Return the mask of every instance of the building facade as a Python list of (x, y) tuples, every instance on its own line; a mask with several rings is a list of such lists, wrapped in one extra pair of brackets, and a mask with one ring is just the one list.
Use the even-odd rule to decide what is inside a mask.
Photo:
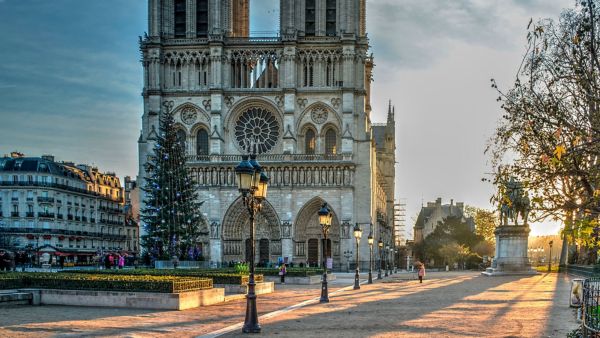
[(449, 204), (442, 205), (442, 199), (438, 198), (435, 202), (428, 202), (427, 206), (423, 206), (418, 216), (414, 226), (414, 243), (420, 243), (429, 235), (433, 232), (438, 225), (444, 221), (447, 217), (452, 216), (461, 218), (462, 221), (467, 223), (470, 227), (471, 231), (475, 231), (475, 224), (473, 218), (465, 216), (464, 211), (464, 202), (458, 202), (455, 204), (452, 199)]
[(277, 261), (280, 257), (295, 263), (320, 264), (323, 247), (317, 212), (326, 201), (334, 214), (328, 248), (335, 268), (355, 259), (342, 253), (356, 250), (352, 229), (357, 222), (363, 230), (359, 260), (365, 265), (369, 256), (367, 236), (371, 231), (374, 237), (392, 243), (395, 150), (394, 117), (391, 106), (385, 125), (371, 124), (370, 88), (373, 68), (365, 27), (365, 0), (288, 0), (280, 2), (280, 31), (277, 37), (249, 37), (249, 0), (149, 0), (149, 31), (140, 41), (144, 74), (142, 131), (139, 140), (139, 182), (143, 182), (145, 161), (152, 150), (157, 134), (160, 114), (173, 114), (188, 157), (188, 164), (199, 187), (206, 236), (199, 239), (205, 258), (213, 262), (246, 261), (249, 247), (248, 215), (239, 197), (234, 170), (242, 155), (256, 151), (260, 162), (271, 179), (267, 199), (257, 220), (256, 237), (256, 262)]
[(138, 242), (139, 230), (137, 225), (125, 223), (123, 187), (121, 187), (119, 178), (112, 173), (101, 173), (95, 167), (64, 162), (55, 162), (53, 156), (27, 157), (13, 152), (12, 156), (0, 158), (0, 230), (3, 240), (0, 245), (12, 250), (25, 250), (34, 255), (46, 254), (54, 262), (90, 263), (93, 257), (105, 251), (116, 251), (136, 254), (139, 246)]

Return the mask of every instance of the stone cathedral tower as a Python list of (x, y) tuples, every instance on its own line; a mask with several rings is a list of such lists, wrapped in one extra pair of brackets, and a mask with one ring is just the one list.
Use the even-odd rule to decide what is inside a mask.
[(365, 233), (361, 242), (361, 265), (368, 264), (367, 236), (371, 230), (376, 239), (381, 237), (391, 241), (394, 191), (394, 117), (389, 113), (382, 144), (374, 136), (378, 129), (371, 125), (370, 86), (374, 61), (368, 54), (365, 0), (280, 0), (280, 32), (274, 37), (251, 37), (249, 33), (249, 0), (149, 0), (149, 32), (140, 42), (144, 72), (142, 131), (139, 141), (140, 183), (144, 176), (144, 162), (152, 148), (157, 133), (159, 114), (173, 113), (189, 158), (188, 163), (199, 186), (205, 220), (204, 237), (198, 240), (206, 260), (213, 262), (246, 260), (249, 233), (248, 218), (237, 191), (234, 168), (252, 144), (256, 144), (260, 162), (271, 178), (269, 194), (257, 221), (257, 262), (276, 261), (281, 256), (295, 263), (320, 264), (323, 250), (317, 212), (323, 202), (328, 202), (334, 214), (329, 249), (335, 268), (345, 268), (348, 258), (342, 253), (356, 250), (351, 228), (358, 222)]

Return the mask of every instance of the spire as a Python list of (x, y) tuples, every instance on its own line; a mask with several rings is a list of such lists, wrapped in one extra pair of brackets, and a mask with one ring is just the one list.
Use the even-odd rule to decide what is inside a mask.
[(392, 106), (391, 103), (391, 98), (389, 101), (388, 113), (387, 120), (387, 125), (389, 126), (393, 125), (394, 121), (395, 110), (395, 106)]

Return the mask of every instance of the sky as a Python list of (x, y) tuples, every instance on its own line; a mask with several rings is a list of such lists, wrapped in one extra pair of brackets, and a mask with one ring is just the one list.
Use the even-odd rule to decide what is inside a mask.
[[(494, 193), (493, 186), (480, 180), (492, 169), (483, 150), (501, 115), (496, 93), (490, 87), (490, 79), (495, 78), (501, 88), (507, 89), (513, 81), (525, 49), (527, 25), (530, 19), (557, 18), (562, 8), (574, 6), (575, 0), (369, 0), (367, 7), (367, 30), (376, 64), (372, 92), (373, 122), (385, 122), (388, 100), (396, 107), (397, 153), (396, 196), (406, 202), (407, 229), (412, 228), (413, 219), (422, 205), (439, 197), (447, 204), (451, 198), (469, 205), (490, 209), (489, 197)], [(97, 165), (102, 170), (116, 172), (120, 177), (137, 175), (137, 148), (142, 112), (142, 69), (137, 38), (147, 30), (147, 0), (114, 0), (92, 1), (70, 0), (0, 0), (0, 155), (16, 150), (32, 156), (52, 153), (57, 159)], [(278, 0), (251, 0), (251, 31), (275, 31), (278, 24)], [(558, 232), (558, 224), (532, 224), (532, 236)]]

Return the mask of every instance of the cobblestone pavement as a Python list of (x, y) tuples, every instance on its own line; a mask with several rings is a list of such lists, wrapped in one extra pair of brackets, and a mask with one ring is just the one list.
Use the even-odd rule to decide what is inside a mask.
[[(363, 284), (360, 290), (339, 289), (352, 284), (352, 274), (340, 274), (330, 286), (331, 295), (329, 304), (310, 303), (303, 307), (261, 320), (262, 330), (260, 336), (287, 337), (426, 337), (563, 337), (577, 325), (572, 311), (568, 306), (569, 278), (563, 274), (542, 274), (530, 277), (484, 277), (472, 272), (451, 273), (429, 273), (423, 285), (412, 279), (413, 275), (397, 274), (371, 285)], [(182, 311), (163, 311), (55, 306), (22, 306), (0, 307), (0, 337), (191, 337), (208, 334), (243, 321), (245, 300), (237, 300), (218, 305)], [(277, 285), (276, 293), (258, 296), (259, 315), (264, 315), (318, 297), (320, 286)], [(239, 329), (224, 335), (228, 337), (241, 336)]]

